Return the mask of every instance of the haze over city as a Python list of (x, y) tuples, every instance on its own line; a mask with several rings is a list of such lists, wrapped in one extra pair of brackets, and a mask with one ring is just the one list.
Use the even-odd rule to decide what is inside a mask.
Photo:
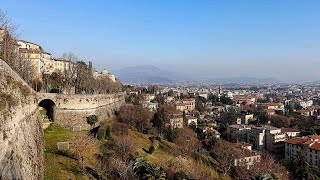
[(180, 0), (149, 0), (65, 1), (13, 0), (1, 2), (0, 11), (0, 180), (20, 179), (51, 180), (80, 179), (153, 180), (241, 180), (280, 180), (320, 179), (320, 36), (320, 1), (277, 0), (261, 1), (239, 0), (235, 1), (217, 0), (186, 1)]
[(198, 1), (102, 1), (93, 3), (89, 1), (59, 1), (46, 2), (40, 1), (14, 1), (1, 1), (1, 8), (5, 9), (8, 14), (15, 23), (19, 25), (19, 38), (24, 39), (29, 39), (42, 45), (45, 50), (58, 57), (65, 51), (71, 51), (78, 55), (80, 59), (91, 60), (95, 67), (108, 69), (116, 74), (120, 69), (131, 66), (152, 65), (163, 70), (173, 72), (181, 79), (186, 80), (245, 77), (272, 78), (285, 82), (303, 82), (320, 80), (320, 23), (319, 1), (270, 1), (266, 2), (258, 1)]

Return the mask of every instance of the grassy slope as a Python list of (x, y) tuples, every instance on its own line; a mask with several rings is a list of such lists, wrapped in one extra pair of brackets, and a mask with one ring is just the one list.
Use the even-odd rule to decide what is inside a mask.
[[(57, 142), (67, 141), (70, 136), (74, 133), (86, 133), (85, 131), (77, 132), (73, 132), (62, 128), (53, 123), (48, 129), (46, 129), (44, 134), (45, 140), (45, 179), (51, 180), (53, 179), (57, 180), (62, 179), (60, 180), (71, 179), (89, 179), (92, 177), (87, 174), (83, 175), (80, 173), (81, 171), (78, 161), (69, 157), (63, 155), (57, 154)], [(86, 164), (87, 167), (94, 163), (90, 159)]]
[[(57, 148), (56, 143), (62, 141), (66, 141), (70, 137), (72, 133), (86, 133), (84, 132), (74, 132), (64, 129), (60, 127), (55, 124), (45, 130), (45, 179), (92, 179), (92, 176), (87, 174), (83, 175), (80, 172), (80, 167), (77, 160), (61, 155), (57, 154)], [(161, 166), (162, 163), (170, 161), (174, 161), (177, 159), (179, 152), (178, 148), (176, 144), (165, 141), (160, 142), (158, 141), (154, 141), (155, 152), (151, 155), (145, 152), (142, 148), (149, 149), (151, 143), (149, 139), (150, 135), (146, 135), (135, 131), (129, 131), (129, 137), (134, 138), (136, 154), (145, 157), (153, 163)], [(206, 169), (211, 172), (212, 176), (218, 179), (229, 179), (217, 173), (213, 168), (211, 168), (204, 163), (214, 165), (218, 164), (212, 159), (204, 156), (200, 158), (203, 160), (204, 164), (200, 165), (202, 169)], [(86, 161), (86, 165), (94, 169), (95, 161), (93, 157), (92, 159)], [(197, 163), (192, 157), (186, 159), (183, 164)]]
[[(179, 149), (176, 144), (165, 141), (160, 142), (155, 140), (153, 145), (155, 149), (154, 153), (151, 155), (145, 152), (142, 148), (144, 148), (148, 150), (149, 148), (152, 144), (150, 140), (149, 139), (150, 135), (146, 135), (135, 131), (129, 131), (129, 136), (134, 139), (135, 139), (136, 147), (136, 151), (137, 151), (139, 155), (144, 157), (153, 163), (159, 165), (160, 167), (162, 163), (167, 162), (174, 162), (178, 161), (179, 158), (177, 158), (179, 153)], [(209, 164), (213, 165), (214, 166), (219, 164), (213, 159), (212, 158), (208, 158), (208, 156), (201, 156), (201, 161), (202, 159), (203, 164), (199, 165), (201, 169), (205, 169), (211, 173), (214, 178), (219, 179), (229, 179), (229, 177), (223, 175), (218, 173), (215, 169), (211, 168), (210, 168)], [(184, 160), (182, 164), (196, 164), (197, 162), (194, 158), (190, 157)], [(186, 170), (183, 166), (181, 170)]]

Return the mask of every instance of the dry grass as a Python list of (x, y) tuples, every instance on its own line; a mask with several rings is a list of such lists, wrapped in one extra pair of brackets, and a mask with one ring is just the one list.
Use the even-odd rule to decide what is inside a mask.
[[(85, 134), (85, 131), (75, 132), (70, 131), (61, 127), (54, 123), (53, 123), (44, 131), (45, 145), (45, 168), (44, 179), (53, 179), (57, 180), (74, 179), (92, 179), (93, 177), (89, 174), (86, 173), (84, 174), (81, 173), (81, 167), (78, 160), (59, 153), (57, 147), (57, 142), (66, 141), (70, 139), (74, 133), (81, 134)], [(85, 162), (85, 166), (89, 167), (94, 169), (96, 162), (93, 154)]]
[(166, 141), (154, 141), (153, 145), (155, 149), (154, 153), (151, 155), (145, 152), (142, 148), (148, 149), (152, 144), (149, 138), (152, 135), (147, 135), (134, 131), (129, 131), (129, 136), (135, 140), (136, 144), (136, 151), (138, 155), (144, 157), (153, 163), (164, 168), (163, 169), (177, 171), (175, 172), (181, 171), (185, 172), (189, 176), (198, 179), (231, 179), (227, 176), (224, 176), (218, 173), (214, 168), (214, 163), (216, 166), (217, 162), (213, 159), (206, 156), (196, 158), (202, 160), (197, 160), (192, 157), (184, 158), (179, 155), (180, 151), (180, 147), (173, 143)]

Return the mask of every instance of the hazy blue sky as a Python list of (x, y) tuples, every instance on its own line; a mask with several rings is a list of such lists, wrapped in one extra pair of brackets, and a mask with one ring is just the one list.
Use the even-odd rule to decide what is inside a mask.
[(21, 38), (30, 41), (38, 43), (43, 46), (45, 50), (51, 53), (56, 57), (67, 51), (72, 51), (80, 58), (93, 61), (94, 65), (100, 69), (104, 67), (113, 71), (126, 66), (150, 64), (176, 71), (189, 77), (229, 77), (244, 76), (273, 77), (280, 80), (291, 81), (320, 80), (320, 0), (289, 0), (259, 1), (223, 0), (219, 1), (211, 0), (141, 0), (69, 1), (64, 0), (40, 1), (34, 1), (2, 0), (0, 6), (2, 10), (7, 11), (9, 17), (20, 26)]

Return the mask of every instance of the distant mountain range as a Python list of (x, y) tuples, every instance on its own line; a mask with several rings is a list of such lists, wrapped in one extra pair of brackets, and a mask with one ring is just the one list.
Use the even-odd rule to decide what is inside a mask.
[(151, 65), (142, 65), (144, 66), (139, 66), (127, 67), (114, 72), (114, 73), (122, 82), (126, 83), (149, 84), (167, 84), (177, 82), (191, 82), (189, 81), (196, 82), (214, 83), (225, 84), (229, 83), (244, 84), (256, 84), (277, 83), (281, 82), (277, 80), (272, 78), (266, 78), (246, 77), (224, 78), (210, 78), (210, 76), (204, 80), (205, 79), (199, 80), (195, 78), (189, 79), (180, 77), (191, 77), (187, 74), (184, 76), (173, 72), (167, 71)]
[(262, 84), (275, 83), (279, 83), (281, 82), (273, 78), (265, 78), (247, 77), (236, 77), (234, 78), (224, 78), (214, 79), (210, 80), (216, 83), (229, 83), (246, 84)]
[(154, 66), (150, 65), (142, 65), (144, 66), (139, 66), (127, 67), (119, 70), (114, 73), (120, 80), (126, 83), (136, 83), (151, 84), (155, 83), (160, 84), (166, 84), (171, 83), (173, 82), (172, 77), (174, 76), (171, 72), (163, 70)]

